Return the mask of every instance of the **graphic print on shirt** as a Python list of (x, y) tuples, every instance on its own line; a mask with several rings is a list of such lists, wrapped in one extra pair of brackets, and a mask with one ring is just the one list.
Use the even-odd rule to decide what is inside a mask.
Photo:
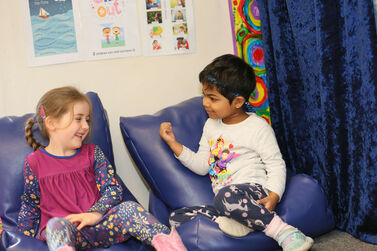
[(210, 168), (209, 173), (212, 183), (220, 184), (224, 184), (224, 185), (228, 184), (231, 180), (231, 175), (227, 168), (228, 164), (230, 164), (233, 159), (239, 156), (235, 151), (233, 144), (228, 144), (221, 136), (216, 139), (216, 145), (212, 138), (209, 143), (211, 148), (210, 149), (210, 155), (208, 161)]

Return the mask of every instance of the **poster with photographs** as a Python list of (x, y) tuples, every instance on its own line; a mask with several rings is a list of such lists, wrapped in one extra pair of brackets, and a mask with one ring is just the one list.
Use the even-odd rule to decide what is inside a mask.
[(183, 54), (195, 52), (195, 31), (192, 0), (141, 0), (145, 2), (143, 6), (139, 6), (142, 28), (142, 40), (143, 54), (146, 56), (176, 54)]
[[(36, 66), (87, 60), (106, 59), (141, 55), (141, 48), (144, 56), (193, 53), (195, 50), (195, 30), (192, 0), (87, 0), (83, 1), (77, 0), (23, 0), (25, 8), (25, 26), (30, 66)], [(140, 45), (139, 23), (141, 23), (142, 41), (142, 49)], [(140, 11), (138, 15), (137, 8)]]

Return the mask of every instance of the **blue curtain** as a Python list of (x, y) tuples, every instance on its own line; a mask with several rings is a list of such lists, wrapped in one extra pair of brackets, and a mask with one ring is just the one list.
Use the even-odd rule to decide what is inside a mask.
[(271, 112), (272, 123), (288, 168), (295, 173), (307, 173), (317, 179), (325, 191), (336, 218), (337, 227), (364, 241), (377, 244), (377, 76), (377, 37), (372, 0), (351, 0), (347, 1), (333, 0), (258, 0), (260, 11)]

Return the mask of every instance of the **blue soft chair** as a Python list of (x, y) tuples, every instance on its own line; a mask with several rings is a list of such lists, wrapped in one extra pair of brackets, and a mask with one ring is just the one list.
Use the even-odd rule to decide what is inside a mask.
[[(9, 116), (0, 118), (0, 137), (1, 141), (0, 148), (0, 216), (3, 221), (3, 225), (4, 231), (1, 237), (0, 251), (48, 251), (47, 245), (43, 242), (34, 238), (26, 236), (19, 232), (16, 227), (17, 219), (21, 203), (21, 196), (23, 192), (23, 166), (25, 157), (32, 152), (32, 148), (29, 147), (24, 137), (24, 126), (27, 119), (33, 116), (33, 114), (28, 114), (19, 117), (13, 116)], [(91, 143), (99, 145), (111, 163), (114, 165), (114, 161), (112, 145), (107, 117), (106, 113), (97, 94), (89, 91), (88, 95), (92, 102), (93, 106), (93, 125), (90, 139)], [(98, 251), (105, 250), (112, 251), (149, 250), (153, 249), (132, 238), (124, 243), (113, 246), (107, 249), (97, 248), (92, 250)], [(123, 196), (123, 200), (131, 200), (136, 201), (134, 197), (125, 186), (121, 179), (117, 177), (124, 190)], [(34, 133), (39, 141), (46, 143), (40, 136), (39, 131), (36, 126)]]
[[(150, 185), (150, 194), (149, 209), (161, 222), (168, 224), (169, 215), (173, 210), (187, 206), (207, 205), (212, 204), (214, 196), (212, 191), (209, 177), (197, 175), (181, 165), (167, 145), (159, 137), (159, 127), (161, 122), (168, 121), (172, 123), (177, 140), (196, 152), (204, 124), (208, 117), (202, 105), (202, 97), (195, 97), (177, 105), (166, 108), (155, 114), (132, 117), (120, 117), (120, 126), (124, 141), (133, 159), (145, 180)], [(323, 234), (334, 228), (334, 219), (323, 191), (316, 180), (307, 175), (299, 174), (288, 178), (285, 192), (275, 211), (289, 224), (297, 227), (306, 234), (313, 237)], [(226, 235), (220, 231), (217, 224), (202, 216), (198, 216), (193, 220), (184, 224), (177, 228), (188, 250), (218, 251), (225, 250), (249, 251), (254, 250), (274, 250), (278, 248), (277, 242), (259, 232), (254, 232), (242, 238), (237, 238)]]

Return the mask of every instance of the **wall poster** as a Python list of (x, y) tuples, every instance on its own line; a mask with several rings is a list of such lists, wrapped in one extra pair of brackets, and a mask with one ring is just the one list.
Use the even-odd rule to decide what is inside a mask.
[[(25, 10), (25, 26), (29, 65), (36, 66), (86, 60), (106, 59), (141, 55), (141, 50), (145, 56), (191, 53), (195, 51), (195, 31), (192, 0), (24, 0)], [(141, 25), (142, 40), (140, 39), (139, 28), (139, 21)]]
[(30, 65), (41, 65), (75, 61), (80, 59), (80, 29), (77, 17), (77, 7), (72, 0), (59, 1), (53, 0), (25, 0), (26, 14), (26, 31)]
[(147, 56), (156, 55), (181, 54), (191, 53), (195, 51), (195, 31), (192, 0), (140, 0), (140, 2), (144, 2), (139, 6), (140, 16), (140, 22), (142, 26), (142, 30), (143, 54)]
[(140, 46), (138, 30), (137, 13), (136, 0), (131, 1), (121, 0), (88, 0), (84, 1), (80, 0), (80, 9), (82, 29), (83, 39), (83, 45), (85, 53), (85, 59), (90, 60), (112, 58), (131, 56), (135, 56), (140, 54)]
[(26, 35), (28, 47), (29, 59), (29, 65), (34, 66), (70, 62), (74, 61), (103, 59), (120, 57), (135, 56), (140, 54), (140, 44), (139, 39), (136, 0), (87, 0), (83, 1), (75, 0), (25, 0), (26, 26)]

